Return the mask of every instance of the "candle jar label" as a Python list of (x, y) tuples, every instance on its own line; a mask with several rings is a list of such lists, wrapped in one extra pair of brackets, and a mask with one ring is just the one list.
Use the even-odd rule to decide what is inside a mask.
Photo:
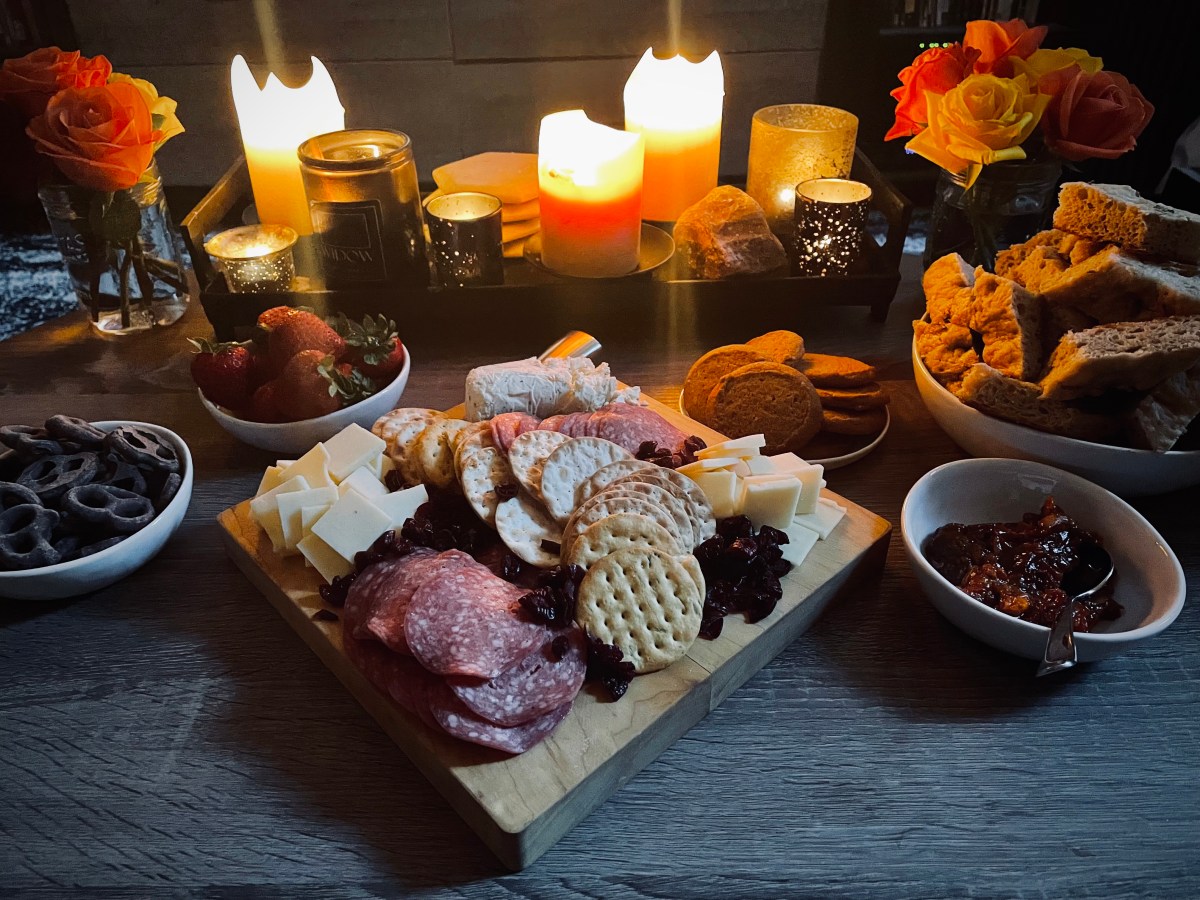
[(315, 201), (311, 202), (311, 213), (324, 275), (330, 288), (359, 283), (388, 281), (387, 263), (383, 248), (381, 203), (377, 199), (352, 202), (337, 202)]

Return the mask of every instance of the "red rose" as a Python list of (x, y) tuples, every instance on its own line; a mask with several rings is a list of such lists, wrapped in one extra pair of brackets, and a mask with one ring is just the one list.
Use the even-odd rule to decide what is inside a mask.
[(33, 118), (43, 113), (51, 97), (59, 91), (68, 88), (101, 86), (106, 83), (113, 69), (107, 58), (101, 55), (88, 59), (76, 51), (65, 52), (55, 46), (34, 51), (21, 58), (5, 60), (0, 68), (0, 99), (7, 99), (28, 118)]
[(1154, 108), (1124, 76), (1104, 69), (1089, 75), (1076, 66), (1046, 74), (1039, 82), (1039, 91), (1052, 97), (1042, 120), (1046, 145), (1053, 152), (1067, 160), (1078, 161), (1090, 158), (1113, 159), (1131, 150), (1153, 114)]
[(885, 136), (885, 140), (915, 135), (925, 128), (927, 121), (927, 106), (924, 92), (932, 92), (940, 95), (955, 87), (972, 72), (973, 65), (980, 53), (976, 50), (956, 43), (948, 47), (929, 49), (920, 54), (911, 64), (898, 74), (902, 85), (891, 92), (891, 96), (897, 100), (895, 123)]
[(986, 20), (968, 21), (965, 31), (964, 45), (968, 48), (978, 50), (980, 55), (975, 65), (975, 74), (992, 74), (1002, 77), (1012, 77), (1013, 68), (1009, 58), (1014, 56), (1025, 59), (1038, 49), (1048, 30), (1046, 26), (1029, 27), (1019, 18), (1002, 23)]

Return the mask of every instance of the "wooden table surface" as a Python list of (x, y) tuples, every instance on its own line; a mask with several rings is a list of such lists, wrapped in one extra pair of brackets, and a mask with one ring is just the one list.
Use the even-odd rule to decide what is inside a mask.
[[(89, 418), (136, 418), (162, 423), (188, 440), (198, 465), (194, 496), (185, 524), (157, 558), (124, 582), (84, 598), (54, 603), (0, 603), (0, 895), (139, 897), (210, 893), (311, 897), (625, 897), (1197, 896), (1200, 892), (1200, 547), (1197, 490), (1135, 502), (1173, 546), (1190, 578), (1189, 603), (1171, 629), (1141, 649), (1046, 680), (1033, 680), (1032, 665), (974, 642), (942, 619), (923, 598), (904, 560), (897, 528), (884, 574), (838, 602), (819, 623), (529, 869), (509, 875), (222, 553), (214, 516), (251, 493), (270, 455), (239, 445), (209, 420), (189, 384), (187, 337), (208, 333), (198, 306), (170, 330), (123, 340), (98, 338), (74, 315), (0, 344), (0, 420), (33, 423), (59, 411)], [(921, 303), (915, 260), (906, 258), (904, 281), (886, 324), (871, 322), (864, 309), (775, 309), (773, 322), (750, 322), (734, 304), (718, 334), (675, 309), (653, 333), (614, 325), (602, 355), (621, 377), (671, 401), (690, 362), (708, 346), (753, 336), (765, 324), (797, 329), (815, 351), (853, 354), (878, 364), (893, 398), (892, 432), (873, 457), (828, 475), (831, 488), (897, 524), (905, 492), (927, 469), (963, 455), (925, 414), (908, 365), (911, 320)], [(424, 327), (418, 315), (405, 329), (415, 365), (404, 403), (445, 408), (461, 399), (462, 379), (470, 365), (538, 352), (514, 314), (514, 326), (499, 333)]]

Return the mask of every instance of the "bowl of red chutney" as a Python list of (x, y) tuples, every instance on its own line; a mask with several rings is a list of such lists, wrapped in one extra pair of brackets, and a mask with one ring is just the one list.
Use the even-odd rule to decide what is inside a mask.
[(1079, 561), (1080, 548), (1089, 541), (1102, 545), (1114, 559), (1115, 573), (1107, 588), (1075, 607), (1076, 645), (1080, 662), (1094, 661), (1119, 653), (1164, 631), (1183, 608), (1187, 588), (1179, 559), (1155, 528), (1127, 502), (1083, 478), (1041, 463), (1014, 459), (982, 458), (961, 460), (935, 468), (916, 482), (906, 497), (901, 516), (901, 529), (908, 561), (929, 601), (944, 617), (967, 634), (994, 647), (1030, 659), (1042, 659), (1050, 627), (1069, 599), (1061, 588), (1062, 576)]

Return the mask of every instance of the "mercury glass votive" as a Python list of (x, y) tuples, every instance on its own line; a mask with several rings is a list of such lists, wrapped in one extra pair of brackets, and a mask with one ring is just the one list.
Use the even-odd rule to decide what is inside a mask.
[(797, 272), (802, 275), (845, 275), (857, 260), (862, 250), (865, 226), (872, 191), (866, 184), (842, 178), (821, 178), (802, 183), (795, 188), (795, 224), (794, 247)]
[(791, 232), (796, 185), (817, 178), (849, 176), (853, 160), (858, 121), (854, 114), (832, 107), (808, 104), (785, 104), (760, 109), (753, 115), (747, 171), (747, 192), (763, 209), (771, 229), (779, 235)]
[(293, 247), (297, 240), (297, 232), (286, 225), (265, 224), (240, 226), (219, 233), (206, 241), (204, 247), (226, 279), (232, 293), (276, 293), (290, 291), (295, 274)]
[(426, 217), (438, 279), (443, 286), (461, 287), (504, 284), (502, 240), (502, 201), (494, 195), (478, 192), (455, 192), (434, 197), (426, 203)]

